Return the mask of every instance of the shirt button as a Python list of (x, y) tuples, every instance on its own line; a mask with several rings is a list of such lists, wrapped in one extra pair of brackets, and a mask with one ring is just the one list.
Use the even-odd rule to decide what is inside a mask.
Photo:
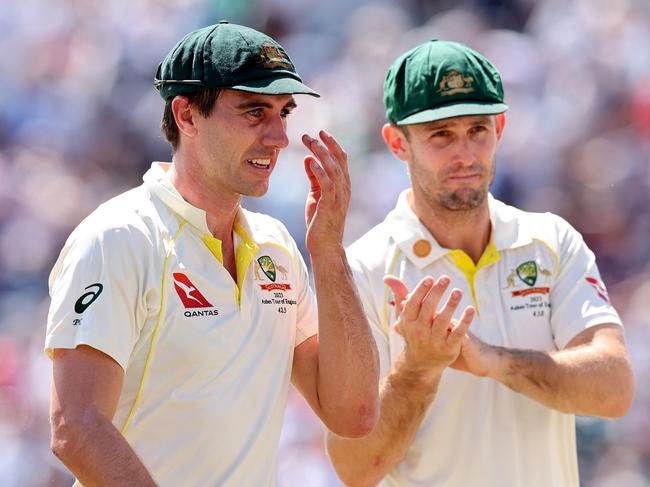
[(428, 256), (432, 250), (432, 246), (430, 242), (424, 239), (420, 239), (413, 244), (413, 252), (416, 257), (422, 258)]

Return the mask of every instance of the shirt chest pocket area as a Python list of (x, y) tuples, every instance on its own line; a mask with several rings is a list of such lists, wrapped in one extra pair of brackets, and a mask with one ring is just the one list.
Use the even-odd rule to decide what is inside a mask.
[(249, 311), (253, 316), (266, 322), (273, 321), (277, 321), (282, 322), (286, 320), (295, 321), (297, 302), (297, 292), (294, 282), (272, 283), (267, 283), (254, 280), (251, 284), (253, 289), (250, 294), (251, 298), (250, 302), (242, 303), (244, 307), (252, 307)]
[[(539, 259), (529, 259), (523, 264), (514, 265), (510, 266), (513, 270), (503, 278), (504, 283), (501, 287), (502, 307), (502, 319), (504, 323), (508, 346), (538, 350), (551, 350), (555, 348), (551, 323), (551, 307), (550, 294), (552, 283), (552, 278), (539, 263)], [(545, 272), (542, 276), (539, 272), (540, 268)]]
[(250, 279), (246, 279), (246, 284), (251, 287), (248, 293), (252, 298), (250, 303), (245, 303), (253, 306), (252, 313), (264, 315), (267, 320), (274, 318), (281, 321), (287, 318), (295, 316), (295, 309), (297, 305), (297, 288), (298, 284), (293, 260), (287, 252), (278, 247), (270, 245), (262, 248), (252, 261), (249, 270)]

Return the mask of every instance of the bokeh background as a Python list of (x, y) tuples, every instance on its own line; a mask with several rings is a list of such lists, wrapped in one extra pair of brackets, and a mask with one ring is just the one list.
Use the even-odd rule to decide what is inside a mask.
[[(349, 153), (354, 195), (345, 238), (348, 244), (382, 219), (408, 181), (404, 166), (389, 155), (379, 135), (384, 118), (381, 96), (384, 73), (395, 56), (423, 41), (435, 37), (465, 42), (491, 58), (503, 73), (510, 110), (493, 191), (500, 198), (528, 210), (557, 212), (578, 228), (595, 251), (612, 299), (624, 320), (638, 388), (633, 408), (623, 420), (578, 419), (581, 484), (596, 487), (637, 487), (650, 485), (650, 216), (650, 3), (646, 0), (326, 0), (109, 0), (23, 0), (0, 5), (0, 486), (70, 486), (70, 476), (50, 452), (47, 414), (51, 365), (42, 350), (48, 304), (47, 276), (70, 230), (99, 203), (137, 184), (152, 160), (170, 160), (170, 151), (158, 129), (163, 103), (151, 85), (154, 72), (165, 54), (188, 31), (225, 19), (255, 27), (276, 37), (287, 49), (305, 80), (323, 95), (319, 100), (298, 96), (299, 107), (289, 118), (291, 145), (282, 155), (267, 196), (244, 204), (282, 219), (304, 249), (303, 205), (307, 188), (299, 134), (325, 128), (336, 136)], [(292, 391), (282, 439), (278, 473), (278, 486), (340, 486), (324, 454), (321, 427), (299, 395)]]

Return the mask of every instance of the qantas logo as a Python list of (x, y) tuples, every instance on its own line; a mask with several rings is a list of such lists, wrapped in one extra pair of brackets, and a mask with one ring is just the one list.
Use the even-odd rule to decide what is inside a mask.
[(185, 308), (209, 308), (213, 307), (211, 303), (207, 301), (207, 300), (193, 283), (189, 279), (184, 273), (173, 273), (174, 283), (174, 287), (182, 302)]

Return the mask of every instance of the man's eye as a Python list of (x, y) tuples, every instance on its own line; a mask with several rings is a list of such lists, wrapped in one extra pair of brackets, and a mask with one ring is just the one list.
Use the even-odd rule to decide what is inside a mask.
[(449, 131), (443, 130), (439, 131), (437, 131), (432, 134), (432, 137), (438, 138), (442, 138), (446, 137), (450, 135)]
[(472, 129), (472, 131), (476, 133), (486, 131), (487, 129), (487, 127), (480, 125), (478, 126), (474, 126)]
[(254, 109), (247, 112), (247, 114), (253, 117), (258, 118), (262, 116), (262, 109), (257, 108), (259, 109)]

